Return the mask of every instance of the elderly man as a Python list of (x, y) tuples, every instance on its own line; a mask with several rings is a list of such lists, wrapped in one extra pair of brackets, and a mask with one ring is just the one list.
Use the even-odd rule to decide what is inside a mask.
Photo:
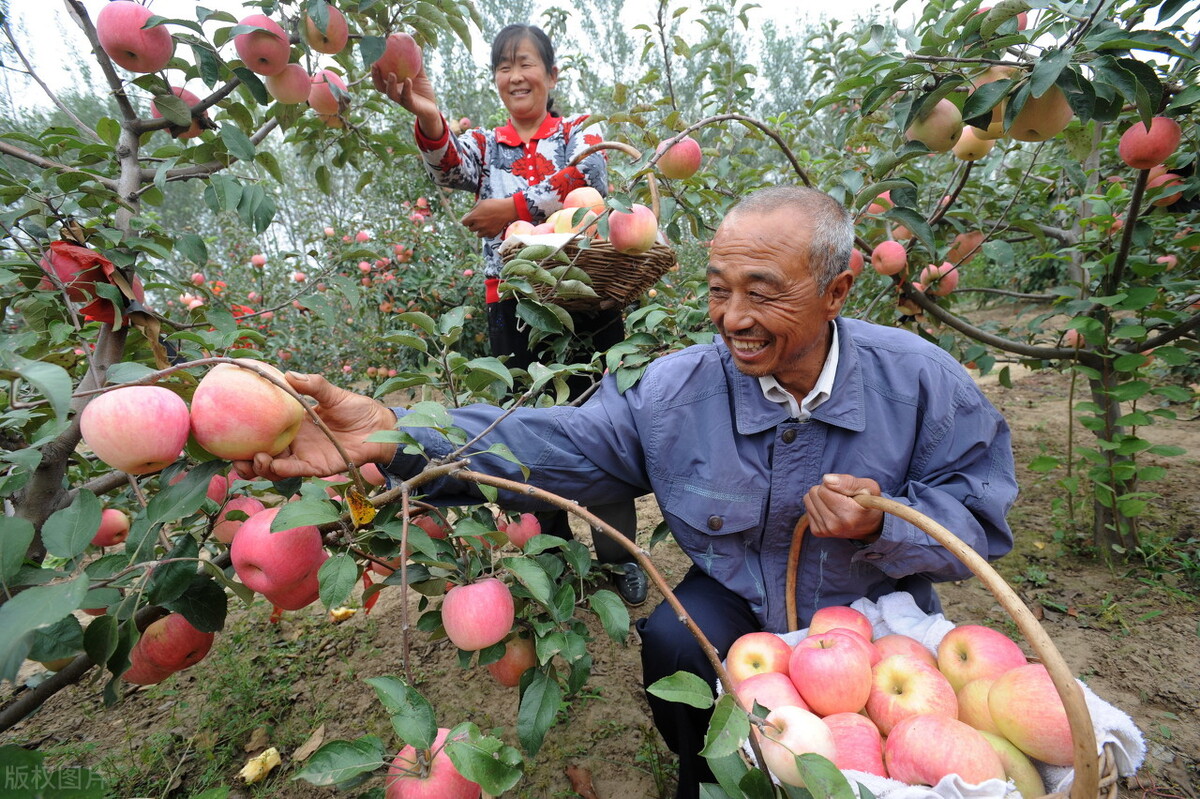
[[(637, 385), (620, 394), (610, 378), (583, 407), (518, 410), (494, 428), (479, 447), (502, 440), (531, 471), (529, 482), (589, 506), (653, 492), (676, 540), (695, 564), (674, 592), (722, 656), (744, 632), (786, 630), (786, 563), (794, 525), (807, 509), (812, 526), (798, 566), (797, 598), (801, 627), (818, 608), (907, 590), (927, 612), (939, 609), (932, 583), (970, 576), (960, 561), (908, 522), (861, 507), (851, 496), (863, 490), (911, 505), (949, 528), (988, 560), (1009, 552), (1013, 540), (1004, 516), (1017, 495), (1008, 427), (958, 363), (942, 350), (904, 331), (838, 317), (854, 280), (847, 266), (853, 241), (852, 220), (839, 203), (815, 189), (783, 187), (756, 191), (728, 213), (712, 242), (708, 272), (709, 311), (721, 340), (664, 356), (651, 365)], [(359, 462), (374, 461), (399, 478), (419, 472), (425, 459), (363, 441), (371, 432), (394, 427), (396, 411), (336, 388), (317, 376), (288, 376), (295, 387), (319, 401), (321, 413)], [(645, 686), (682, 669), (713, 682), (715, 674), (694, 640), (665, 603), (639, 622)], [(647, 696), (656, 725), (680, 761), (678, 797), (696, 797), (711, 773), (700, 754), (709, 716), (705, 711)], [(289, 452), (238, 466), (271, 477), (331, 474), (344, 468), (328, 442), (307, 422)], [(494, 422), (500, 410), (480, 405), (453, 411), (454, 423), (473, 435)], [(481, 501), (468, 485), (448, 478), (430, 488), (440, 500)], [(475, 469), (522, 480), (517, 466), (486, 454), (474, 459)], [(425, 429), (416, 431), (431, 456), (443, 455), (451, 445)]]

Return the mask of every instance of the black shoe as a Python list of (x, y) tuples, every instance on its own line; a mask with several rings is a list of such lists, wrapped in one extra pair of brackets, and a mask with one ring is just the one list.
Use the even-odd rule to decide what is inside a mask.
[(618, 593), (628, 606), (638, 606), (646, 601), (648, 593), (648, 580), (643, 570), (637, 563), (628, 562), (612, 565), (615, 571), (612, 581)]

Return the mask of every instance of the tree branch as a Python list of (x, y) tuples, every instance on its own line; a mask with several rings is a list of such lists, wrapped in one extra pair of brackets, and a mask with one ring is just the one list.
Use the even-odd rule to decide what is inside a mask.
[(33, 153), (0, 139), (0, 152), (26, 162), (39, 168), (59, 172), (81, 174), (92, 178), (109, 190), (115, 192), (117, 188), (117, 182), (110, 178), (88, 171), (69, 166)]
[(17, 43), (5, 18), (2, 24), (0, 24), (11, 47), (25, 67), (27, 73), (42, 89), (54, 105), (68, 117), (78, 129), (94, 141), (99, 143), (103, 141), (98, 134), (79, 119), (57, 96), (45, 82), (41, 80)]
[(125, 91), (124, 82), (116, 72), (110, 58), (100, 45), (94, 26), (81, 0), (64, 0), (69, 13), (83, 31), (91, 46), (98, 63), (112, 91), (113, 96), (126, 123), (136, 119), (137, 115)]
[[(237, 158), (231, 158), (228, 162), (212, 161), (202, 164), (198, 164), (167, 171), (166, 176), (167, 182), (206, 177), (239, 162)], [(257, 145), (278, 126), (278, 120), (275, 116), (268, 120), (250, 137), (252, 142)], [(145, 168), (140, 170), (140, 177), (143, 183), (148, 184), (137, 190), (137, 196), (143, 193), (151, 187), (156, 174), (156, 170)]]

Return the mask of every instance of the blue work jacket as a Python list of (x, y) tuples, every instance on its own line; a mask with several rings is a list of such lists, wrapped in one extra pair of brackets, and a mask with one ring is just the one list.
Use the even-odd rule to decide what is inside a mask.
[[(1017, 494), (1009, 427), (959, 363), (941, 349), (906, 331), (839, 317), (840, 356), (831, 397), (806, 421), (792, 420), (784, 407), (765, 398), (757, 379), (738, 372), (723, 342), (693, 346), (654, 361), (636, 385), (620, 394), (610, 376), (583, 406), (516, 410), (484, 437), (478, 449), (503, 442), (531, 472), (526, 482), (589, 506), (653, 493), (678, 544), (698, 567), (745, 598), (767, 631), (787, 630), (785, 593), (788, 550), (807, 490), (829, 472), (876, 479), (884, 495), (914, 507), (948, 528), (988, 561), (1010, 551), (1013, 536), (1004, 518)], [(887, 513), (880, 537), (873, 543), (806, 535), (799, 565), (797, 601), (801, 629), (816, 609), (905, 589), (927, 613), (940, 608), (931, 583), (966, 578), (972, 574), (959, 559), (909, 523)], [(472, 485), (447, 477), (426, 486), (440, 504), (477, 504), (482, 498)], [(451, 411), (454, 423), (473, 437), (504, 412), (482, 403)], [(472, 456), (473, 469), (525, 482), (518, 466), (493, 454)], [(402, 479), (421, 471), (425, 458), (400, 452), (386, 470)], [(448, 453), (452, 446), (434, 430), (411, 428), (432, 458)], [(512, 509), (539, 509), (529, 498), (502, 491), (499, 504)]]

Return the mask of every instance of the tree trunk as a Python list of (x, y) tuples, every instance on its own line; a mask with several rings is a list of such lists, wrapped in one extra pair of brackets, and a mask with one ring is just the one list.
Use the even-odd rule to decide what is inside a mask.
[[(1100, 445), (1097, 449), (1103, 460), (1094, 464), (1090, 471), (1093, 482), (1093, 543), (1102, 559), (1111, 563), (1115, 555), (1132, 550), (1138, 546), (1137, 519), (1123, 514), (1119, 508), (1118, 499), (1136, 490), (1137, 485), (1136, 470), (1131, 468), (1132, 458)], [(1117, 421), (1122, 414), (1120, 404), (1111, 394), (1118, 381), (1110, 360), (1105, 360), (1099, 378), (1089, 380), (1093, 401), (1103, 410), (1099, 416), (1104, 423), (1094, 431), (1098, 443), (1113, 442), (1123, 437), (1124, 429)]]

